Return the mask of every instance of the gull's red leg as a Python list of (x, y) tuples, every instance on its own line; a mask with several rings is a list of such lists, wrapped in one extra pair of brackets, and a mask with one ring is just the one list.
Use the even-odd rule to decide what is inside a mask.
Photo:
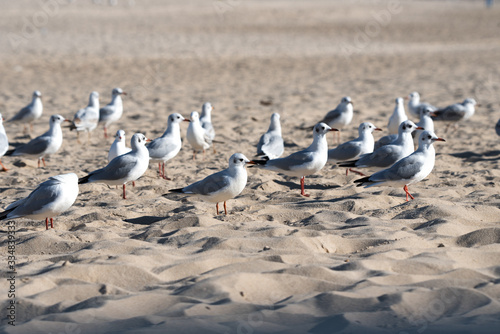
[(54, 228), (53, 223), (53, 218), (50, 218), (50, 222), (51, 228)]
[(44, 158), (42, 158), (42, 161), (45, 168), (46, 166), (46, 164)]
[(46, 223), (46, 230), (48, 230), (48, 217), (47, 216), (45, 221)]
[(216, 215), (220, 214), (219, 213), (219, 207), (217, 202), (216, 204)]
[(127, 185), (123, 184), (123, 199), (126, 199), (126, 186)]
[(310, 195), (305, 193), (305, 184), (304, 186), (305, 181), (305, 177), (303, 177), (305, 176), (301, 177), (301, 195), (306, 196), (304, 197), (309, 197)]
[(8, 169), (4, 166), (2, 162), (0, 160), (0, 164), (3, 170), (4, 171), (8, 171)]
[(163, 177), (161, 167), (161, 163), (160, 162), (158, 163), (159, 169), (159, 176), (160, 178)]
[(226, 201), (224, 201), (224, 208), (225, 214), (227, 217), (227, 212)]
[(408, 187), (406, 184), (403, 188), (404, 192), (405, 190), (406, 196), (406, 201), (410, 201), (408, 200), (408, 196), (411, 197), (412, 201), (414, 198), (409, 192)]
[(355, 170), (354, 170), (351, 168), (348, 169), (348, 170), (361, 176), (367, 176), (367, 175), (359, 171)]

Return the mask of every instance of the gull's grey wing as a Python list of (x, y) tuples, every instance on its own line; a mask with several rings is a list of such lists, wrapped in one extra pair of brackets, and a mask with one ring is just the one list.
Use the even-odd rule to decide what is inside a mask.
[(295, 153), (294, 153), (287, 157), (275, 159), (270, 160), (266, 162), (266, 167), (273, 167), (284, 170), (292, 170), (308, 162), (312, 161), (313, 157), (313, 153), (308, 151), (300, 151)]
[(115, 110), (112, 105), (107, 104), (109, 105), (103, 106), (105, 107), (100, 108), (99, 113), (99, 122), (101, 122), (105, 121), (113, 114)]
[(389, 181), (393, 181), (409, 179), (416, 175), (421, 169), (424, 163), (420, 156), (416, 154), (411, 155), (402, 159), (395, 164), (391, 167), (373, 174), (369, 179), (372, 182)]
[(380, 138), (375, 144), (374, 150), (376, 150), (381, 147), (390, 144), (398, 138), (398, 134), (390, 134), (392, 135), (387, 135)]
[(230, 186), (231, 179), (228, 174), (226, 170), (224, 170), (211, 175), (210, 175), (205, 178), (186, 187), (182, 189), (183, 193), (190, 194), (211, 195), (229, 186)]
[(160, 137), (161, 138), (157, 138), (151, 142), (147, 145), (147, 150), (148, 148), (150, 158), (161, 158), (163, 157), (176, 148), (176, 145), (172, 143), (167, 139)]
[(8, 120), (9, 122), (14, 121), (18, 121), (23, 119), (31, 112), (32, 108), (32, 106), (30, 105), (28, 105), (17, 112), (12, 118)]
[(35, 155), (43, 153), (47, 148), (49, 145), (51, 137), (47, 136), (43, 136), (43, 135), (33, 139), (29, 142), (15, 149), (12, 155), (12, 156), (25, 155)]
[(375, 150), (372, 154), (363, 155), (356, 163), (356, 167), (382, 167), (382, 168), (391, 166), (397, 159), (401, 150), (401, 147), (394, 145), (387, 145)]
[(215, 131), (211, 122), (204, 121), (200, 120), (201, 122), (202, 128), (205, 129), (205, 140), (210, 143), (212, 142), (215, 137)]
[(92, 182), (103, 180), (110, 180), (108, 181), (118, 180), (126, 177), (128, 174), (134, 167), (137, 163), (137, 159), (133, 158), (130, 153), (115, 157), (108, 165), (103, 168), (94, 171), (89, 174), (89, 181)]
[(361, 142), (346, 142), (333, 149), (328, 150), (328, 159), (330, 160), (343, 161), (355, 159), (361, 152)]
[(33, 191), (25, 198), (19, 200), (9, 205), (6, 209), (13, 209), (9, 218), (14, 218), (33, 214), (40, 210), (47, 205), (53, 202), (57, 198), (59, 181), (49, 178), (50, 179), (42, 183)]
[(436, 116), (432, 116), (433, 120), (453, 121), (457, 121), (462, 119), (466, 113), (466, 109), (463, 105), (459, 104), (454, 104), (439, 110), (433, 111)]
[(272, 133), (264, 133), (261, 137), (257, 146), (257, 155), (264, 155), (268, 156), (270, 153), (274, 156), (279, 156), (283, 153), (284, 149), (284, 145), (282, 137), (279, 136)]
[(329, 124), (337, 119), (341, 116), (341, 112), (336, 108), (327, 113), (327, 114), (323, 119), (321, 122), (328, 124)]

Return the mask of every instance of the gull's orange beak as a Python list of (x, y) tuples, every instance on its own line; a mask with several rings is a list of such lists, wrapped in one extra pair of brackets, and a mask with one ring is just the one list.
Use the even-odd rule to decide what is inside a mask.
[(331, 128), (331, 129), (327, 131), (341, 131), (335, 128)]
[(419, 126), (415, 128), (418, 130), (426, 130), (422, 127)]
[(120, 93), (123, 95), (129, 95), (125, 92)]
[(148, 138), (147, 137), (145, 141), (147, 142), (151, 142), (152, 140)]
[(191, 120), (186, 118), (182, 121), (187, 122), (191, 122)]
[(445, 142), (445, 139), (441, 138), (437, 138), (437, 139), (434, 140), (436, 141), (440, 141)]
[(373, 129), (376, 131), (384, 131), (382, 129), (377, 127), (378, 128)]

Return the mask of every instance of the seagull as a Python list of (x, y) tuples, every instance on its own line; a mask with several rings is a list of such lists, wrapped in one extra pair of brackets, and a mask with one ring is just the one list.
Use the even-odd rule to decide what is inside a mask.
[(116, 157), (127, 153), (131, 151), (131, 148), (127, 147), (125, 143), (126, 139), (124, 130), (118, 130), (115, 136), (115, 140), (112, 144), (108, 153), (108, 163)]
[(266, 133), (261, 136), (257, 146), (257, 157), (268, 159), (274, 159), (278, 158), (283, 154), (284, 150), (284, 143), (282, 138), (280, 120), (280, 115), (277, 113), (273, 113), (271, 116), (271, 120), (270, 125)]
[[(341, 167), (371, 168), (380, 169), (391, 167), (396, 162), (412, 153), (414, 151), (413, 140), (411, 134), (415, 129), (422, 129), (409, 120), (400, 123), (398, 138), (395, 141), (388, 145), (383, 146), (377, 149), (372, 153), (363, 155), (357, 160), (338, 164)], [(352, 169), (349, 170), (354, 172)]]
[[(211, 117), (211, 112), (216, 108), (213, 108), (210, 102), (207, 102), (202, 105), (202, 109), (200, 117), (200, 122), (202, 127), (205, 131), (207, 142), (212, 143), (215, 137), (215, 131), (212, 124)], [(216, 152), (215, 147), (213, 147), (213, 150), (215, 154)]]
[(196, 152), (202, 150), (204, 157), (205, 150), (209, 148), (211, 143), (206, 133), (201, 124), (199, 119), (199, 115), (197, 111), (192, 111), (190, 117), (190, 123), (187, 129), (187, 133), (186, 137), (188, 141), (193, 148), (193, 161), (196, 157)]
[(500, 137), (500, 119), (499, 119), (495, 127), (495, 128), (497, 135), (499, 135)]
[(402, 122), (407, 120), (408, 118), (405, 112), (404, 106), (404, 102), (403, 98), (399, 97), (395, 100), (396, 105), (394, 109), (393, 113), (389, 119), (388, 126), (389, 135), (390, 134), (398, 134), (398, 130), (399, 126)]
[(99, 119), (98, 123), (104, 123), (104, 135), (106, 139), (108, 137), (107, 133), (107, 129), (110, 124), (115, 122), (119, 120), (123, 113), (123, 105), (121, 95), (128, 95), (122, 89), (117, 87), (112, 90), (112, 99), (110, 103), (103, 107), (99, 111)]
[(444, 121), (449, 123), (445, 131), (447, 131), (451, 124), (455, 124), (460, 121), (464, 121), (472, 117), (475, 111), (475, 106), (481, 106), (472, 98), (467, 98), (461, 103), (457, 103), (446, 107), (442, 109), (435, 110), (434, 113), (436, 115), (431, 118), (435, 121)]
[[(433, 112), (431, 108), (427, 107), (426, 107), (421, 109), (420, 110), (420, 120), (416, 125), (428, 131), (433, 132), (434, 132), (434, 125), (433, 121), (431, 117), (432, 116), (434, 115), (434, 110)], [(412, 136), (414, 141), (414, 146), (418, 148), (420, 135), (424, 130), (416, 130), (412, 132)]]
[(438, 137), (431, 131), (423, 131), (420, 136), (418, 149), (410, 155), (400, 160), (390, 168), (382, 170), (370, 176), (353, 181), (360, 186), (365, 185), (365, 188), (376, 186), (393, 186), (397, 187), (402, 186), (406, 194), (406, 201), (409, 201), (408, 196), (412, 199), (415, 198), (409, 193), (408, 186), (424, 179), (431, 173), (435, 163), (435, 150), (432, 144), (436, 141), (446, 141)]
[(90, 140), (90, 132), (96, 128), (99, 120), (99, 92), (94, 91), (90, 94), (88, 106), (82, 109), (78, 110), (74, 117), (72, 124), (70, 127), (71, 130), (76, 129), (78, 138), (80, 132), (85, 130), (88, 134), (88, 140)]
[(131, 142), (132, 150), (128, 153), (116, 157), (103, 168), (91, 172), (86, 176), (79, 179), (78, 184), (97, 182), (104, 183), (110, 185), (123, 185), (123, 199), (126, 199), (126, 182), (135, 181), (143, 175), (148, 168), (149, 160), (149, 153), (145, 146), (146, 142), (150, 141), (142, 133), (137, 133), (132, 136)]
[(304, 188), (304, 184), (305, 176), (309, 176), (321, 170), (328, 160), (328, 150), (327, 141), (325, 136), (328, 131), (339, 131), (321, 122), (316, 125), (313, 130), (314, 139), (311, 145), (306, 149), (292, 154), (287, 157), (269, 160), (252, 160), (249, 163), (263, 168), (282, 173), (289, 176), (301, 177), (301, 195), (308, 197), (311, 195), (305, 193)]
[(51, 177), (46, 181), (42, 183), (26, 197), (9, 205), (4, 212), (0, 213), (0, 220), (18, 218), (22, 217), (36, 219), (41, 219), (45, 218), (46, 228), (48, 231), (49, 218), (51, 227), (53, 229), (53, 217), (54, 217), (69, 209), (74, 203), (78, 195), (79, 190), (78, 185), (78, 176), (74, 173), (69, 173)]
[(19, 122), (24, 123), (24, 133), (27, 133), (26, 123), (29, 123), (32, 132), (33, 130), (33, 122), (39, 118), (40, 118), (43, 112), (43, 105), (41, 99), (42, 95), (41, 92), (37, 90), (32, 93), (32, 102), (17, 112), (16, 115), (9, 119), (7, 122)]
[(44, 157), (57, 152), (61, 146), (63, 141), (63, 136), (61, 128), (61, 123), (67, 120), (60, 115), (51, 115), (49, 122), (50, 127), (49, 130), (40, 136), (33, 139), (27, 143), (20, 146), (12, 150), (7, 151), (5, 155), (10, 156), (22, 156), (24, 155), (38, 159), (38, 167), (40, 167), (40, 161), (42, 161), (45, 168), (46, 165)]
[(186, 122), (190, 122), (189, 120), (184, 118), (180, 113), (174, 113), (169, 115), (167, 128), (161, 137), (154, 139), (147, 147), (150, 159), (154, 162), (158, 162), (159, 166), (159, 176), (164, 179), (171, 180), (165, 176), (165, 162), (175, 157), (179, 152), (182, 146), (182, 143), (180, 131), (180, 123), (184, 121)]
[[(374, 148), (374, 144), (373, 131), (382, 131), (382, 129), (378, 128), (370, 122), (362, 122), (358, 128), (359, 137), (353, 140), (344, 143), (340, 145), (333, 149), (328, 150), (328, 162), (332, 162), (335, 163), (343, 161), (355, 160), (364, 154), (372, 153)], [(346, 176), (348, 173), (349, 169), (346, 170)]]
[(241, 153), (234, 153), (229, 160), (229, 168), (208, 176), (202, 180), (185, 187), (176, 189), (169, 190), (170, 192), (181, 193), (191, 195), (196, 195), (202, 199), (216, 204), (216, 215), (219, 215), (219, 202), (224, 202), (224, 211), (227, 216), (227, 210), (226, 201), (239, 195), (245, 187), (247, 182), (247, 172), (244, 165), (251, 162)]
[[(8, 138), (6, 134), (3, 124), (4, 119), (0, 113), (0, 158), (5, 155), (8, 150), (9, 145)], [(2, 171), (8, 171), (8, 170), (2, 163), (0, 159), (0, 166), (2, 167)]]
[[(347, 96), (342, 98), (340, 103), (338, 104), (336, 108), (328, 112), (324, 118), (320, 121), (326, 124), (332, 128), (341, 129), (350, 124), (352, 120), (353, 116), (353, 103), (350, 97)], [(340, 130), (339, 131), (337, 137), (337, 143), (340, 143)]]
[(420, 117), (420, 109), (427, 107), (431, 109), (433, 111), (437, 109), (436, 107), (428, 103), (420, 103), (420, 97), (419, 93), (415, 91), (415, 92), (410, 93), (407, 98), (409, 100), (408, 105), (409, 110), (412, 115), (416, 117)]

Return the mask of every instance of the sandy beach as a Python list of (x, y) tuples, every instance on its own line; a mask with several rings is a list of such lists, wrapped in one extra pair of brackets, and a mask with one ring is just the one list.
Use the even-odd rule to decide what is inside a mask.
[[(153, 164), (135, 186), (127, 185), (127, 200), (121, 199), (121, 189), (98, 183), (81, 185), (75, 205), (54, 220), (54, 229), (45, 230), (45, 222), (16, 218), (15, 326), (9, 325), (8, 234), (5, 220), (0, 229), (1, 333), (490, 333), (496, 333), (500, 327), (500, 141), (494, 127), (500, 116), (500, 4), (487, 9), (482, 1), (284, 1), (202, 1), (118, 0), (113, 7), (106, 1), (0, 1), (0, 112), (6, 120), (29, 102), (34, 89), (43, 93), (44, 112), (34, 125), (34, 136), (46, 132), (50, 115), (59, 114), (67, 118), (86, 105), (91, 91), (99, 91), (101, 106), (109, 103), (114, 86), (125, 90), (123, 117), (108, 130), (113, 134), (120, 128), (127, 133), (127, 146), (136, 131), (154, 139), (164, 132), (169, 114), (177, 112), (187, 117), (209, 100), (215, 108), (212, 117), (218, 142), (203, 159), (192, 160), (192, 149), (185, 139), (187, 124), (181, 124), (183, 148), (165, 167), (171, 182), (158, 178), (158, 166)], [(384, 130), (375, 139), (387, 134), (386, 127), (396, 99), (414, 91), (420, 92), (423, 101), (442, 107), (473, 97), (481, 104), (472, 119), (445, 133), (445, 124), (435, 122), (436, 134), (447, 141), (437, 143), (435, 168), (427, 179), (409, 187), (415, 199), (406, 203), (402, 188), (381, 187), (362, 189), (352, 182), (360, 177), (330, 164), (304, 182), (311, 197), (301, 197), (299, 179), (249, 167), (248, 184), (240, 196), (228, 201), (229, 215), (215, 215), (215, 205), (167, 190), (182, 187), (227, 167), (229, 157), (237, 151), (253, 158), (259, 137), (267, 130), (271, 113), (280, 112), (286, 156), (311, 144), (313, 132), (302, 129), (316, 123), (346, 95), (353, 99), (355, 112), (352, 123), (342, 132), (343, 141), (357, 137), (358, 124), (367, 120)], [(107, 152), (114, 138), (105, 139), (101, 125), (79, 144), (75, 133), (64, 127), (64, 145), (38, 170), (36, 160), (20, 157), (1, 157), (8, 171), (0, 173), (0, 208), (28, 195), (38, 184), (55, 175), (73, 172), (80, 177), (107, 164)], [(4, 123), (11, 145), (28, 142), (21, 125)], [(328, 136), (329, 147), (334, 147), (332, 135)]]

